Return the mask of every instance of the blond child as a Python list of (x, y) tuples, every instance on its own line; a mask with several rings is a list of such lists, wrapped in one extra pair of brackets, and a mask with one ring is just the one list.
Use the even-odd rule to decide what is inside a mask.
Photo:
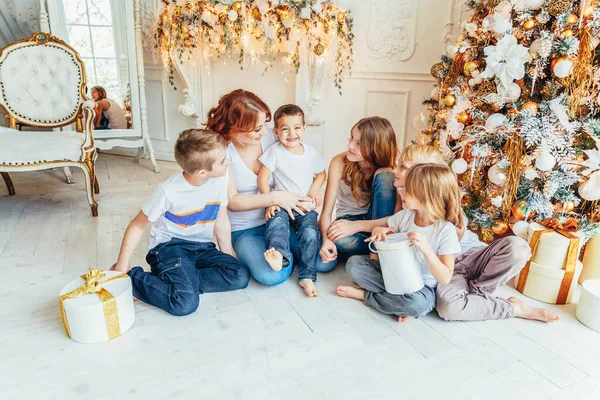
[[(258, 175), (258, 185), (261, 193), (270, 193), (269, 179), (274, 178), (274, 190), (283, 190), (310, 197), (313, 203), (310, 208), (317, 208), (322, 202), (320, 191), (326, 177), (324, 161), (314, 148), (303, 142), (306, 126), (302, 109), (294, 104), (289, 104), (280, 107), (274, 114), (274, 132), (280, 140), (268, 148), (260, 158), (262, 165)], [(309, 297), (319, 296), (314, 284), (317, 278), (316, 266), (320, 245), (320, 237), (317, 224), (318, 216), (316, 211), (310, 210), (303, 214), (293, 211), (293, 218), (285, 211), (276, 206), (266, 208), (265, 216), (267, 221), (265, 236), (266, 251), (264, 257), (274, 271), (278, 271), (285, 267), (290, 267), (292, 256), (290, 248), (290, 225), (296, 230), (300, 252), (298, 267), (298, 283)]]
[[(504, 237), (496, 240), (488, 246), (480, 241), (475, 233), (466, 230), (460, 239), (461, 251), (457, 256), (453, 276), (447, 285), (438, 285), (436, 289), (436, 308), (440, 316), (447, 320), (478, 320), (501, 319), (515, 317), (551, 322), (558, 320), (559, 316), (550, 310), (530, 306), (517, 297), (502, 298), (494, 295), (497, 288), (503, 285), (520, 271), (531, 256), (530, 248), (526, 241), (515, 236)], [(411, 145), (402, 152), (398, 168), (394, 170), (395, 186), (403, 187), (407, 169), (416, 164), (431, 162), (444, 164), (442, 153), (431, 146), (423, 145)], [(468, 221), (465, 215), (462, 219), (467, 226)]]
[[(245, 288), (249, 281), (249, 272), (232, 254), (230, 225), (227, 214), (228, 161), (226, 157), (226, 142), (221, 135), (207, 130), (191, 129), (182, 132), (175, 145), (175, 159), (183, 171), (177, 172), (166, 181), (158, 186), (150, 198), (130, 223), (125, 232), (117, 263), (113, 266), (115, 270), (128, 273), (132, 281), (133, 295), (138, 299), (162, 309), (173, 315), (181, 316), (193, 313), (199, 305), (199, 295), (204, 293), (226, 291)], [(144, 231), (150, 225), (149, 250), (146, 260), (152, 269), (148, 273), (138, 266), (130, 269), (130, 259)], [(212, 241), (213, 233), (216, 237), (220, 251)]]
[(360, 287), (341, 286), (336, 290), (339, 296), (363, 300), (365, 304), (387, 314), (397, 315), (399, 322), (403, 322), (409, 317), (420, 317), (431, 311), (435, 306), (435, 288), (438, 282), (443, 284), (449, 282), (453, 274), (455, 255), (460, 252), (459, 235), (464, 229), (460, 204), (460, 193), (455, 174), (446, 166), (431, 163), (412, 166), (406, 174), (405, 186), (401, 191), (403, 210), (388, 218), (386, 226), (375, 227), (367, 241), (386, 241), (388, 233), (405, 233), (412, 245), (416, 247), (417, 261), (420, 265), (425, 286), (417, 292), (400, 295), (386, 293), (380, 263), (366, 256), (352, 256), (346, 264), (347, 273)]

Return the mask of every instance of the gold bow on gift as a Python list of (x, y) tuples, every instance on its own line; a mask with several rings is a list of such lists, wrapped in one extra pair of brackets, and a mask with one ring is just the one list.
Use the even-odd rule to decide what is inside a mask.
[(86, 282), (74, 291), (64, 294), (59, 297), (59, 302), (62, 320), (65, 329), (69, 337), (71, 338), (69, 326), (64, 307), (64, 301), (82, 296), (86, 294), (98, 294), (103, 306), (109, 340), (121, 335), (121, 334), (115, 297), (107, 290), (103, 286), (110, 282), (127, 277), (127, 275), (123, 274), (112, 277), (101, 282), (98, 280), (106, 276), (105, 272), (96, 268), (92, 268), (85, 275), (80, 276)]
[(578, 229), (578, 224), (577, 220), (573, 217), (569, 217), (565, 222), (561, 224), (557, 218), (548, 218), (541, 222), (540, 224), (552, 230), (557, 230), (555, 231), (561, 230), (569, 232), (576, 232)]
[(562, 225), (557, 218), (548, 218), (539, 223), (548, 228), (547, 230), (540, 230), (534, 231), (530, 244), (532, 256), (520, 273), (517, 288), (519, 292), (523, 293), (529, 272), (531, 261), (539, 243), (540, 238), (542, 234), (555, 231), (569, 239), (569, 246), (567, 252), (567, 256), (564, 276), (557, 297), (556, 304), (566, 304), (567, 299), (574, 276), (577, 263), (579, 244), (580, 238), (570, 233), (578, 231), (578, 224), (574, 217), (569, 217)]

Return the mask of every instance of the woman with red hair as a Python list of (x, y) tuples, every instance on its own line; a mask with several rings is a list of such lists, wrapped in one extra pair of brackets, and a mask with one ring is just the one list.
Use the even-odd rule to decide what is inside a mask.
[[(292, 210), (302, 213), (303, 205), (311, 202), (310, 198), (286, 191), (274, 191), (261, 195), (258, 186), (257, 175), (261, 165), (259, 159), (266, 149), (276, 141), (275, 134), (265, 126), (272, 118), (270, 108), (253, 92), (237, 89), (223, 96), (216, 106), (209, 111), (206, 128), (223, 135), (229, 142), (227, 153), (230, 161), (229, 174), (229, 200), (228, 209), (232, 232), (232, 243), (239, 260), (248, 267), (254, 279), (265, 285), (276, 285), (285, 281), (292, 272), (293, 259), (288, 267), (275, 272), (263, 258), (266, 250), (264, 237), (266, 224), (265, 215), (265, 208), (274, 205), (286, 210), (292, 215)], [(317, 272), (327, 272), (335, 268), (337, 261), (322, 263), (319, 259), (316, 266)], [(297, 258), (299, 253), (296, 236), (293, 229), (290, 233), (291, 250)]]

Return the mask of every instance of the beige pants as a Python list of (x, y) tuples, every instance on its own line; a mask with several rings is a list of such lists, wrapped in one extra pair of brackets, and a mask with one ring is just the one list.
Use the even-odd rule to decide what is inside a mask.
[(517, 274), (531, 257), (531, 252), (529, 246), (525, 240), (513, 236), (496, 240), (488, 246), (473, 249), (457, 257), (453, 277), (447, 285), (437, 285), (437, 303), (436, 308), (440, 316), (446, 320), (455, 320), (474, 321), (510, 318), (514, 316), (514, 310), (512, 304), (505, 299), (494, 296), (495, 290)]

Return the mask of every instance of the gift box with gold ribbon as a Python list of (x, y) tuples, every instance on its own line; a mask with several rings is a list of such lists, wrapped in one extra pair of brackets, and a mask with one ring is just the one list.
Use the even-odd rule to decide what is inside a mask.
[(83, 343), (96, 343), (109, 340), (119, 336), (128, 330), (133, 324), (135, 320), (131, 281), (128, 275), (114, 271), (104, 271), (97, 269), (90, 269), (86, 274), (70, 282), (60, 291), (59, 304), (63, 325), (68, 336), (75, 341)]
[(575, 287), (583, 266), (578, 258), (585, 234), (578, 232), (577, 220), (570, 218), (561, 224), (556, 218), (550, 218), (539, 224), (535, 223), (530, 224), (528, 237), (532, 254), (532, 258), (515, 278), (515, 285), (518, 291), (536, 300), (554, 304), (565, 304), (570, 302)]

